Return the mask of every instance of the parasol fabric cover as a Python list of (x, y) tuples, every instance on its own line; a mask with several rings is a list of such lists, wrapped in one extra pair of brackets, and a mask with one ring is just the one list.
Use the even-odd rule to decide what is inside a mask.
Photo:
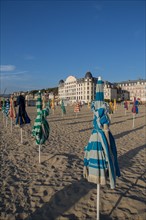
[(124, 107), (127, 111), (128, 109), (128, 101), (125, 101), (124, 103)]
[(136, 101), (136, 97), (134, 97), (134, 102), (132, 108), (132, 113), (138, 114), (138, 107), (139, 103), (137, 99)]
[(16, 102), (19, 107), (18, 108), (18, 112), (16, 118), (16, 124), (19, 124), (20, 126), (24, 124), (29, 124), (31, 120), (30, 119), (25, 109), (25, 100), (24, 96), (20, 95), (20, 97), (19, 95)]
[(5, 116), (8, 117), (9, 115), (10, 106), (10, 102), (8, 98), (6, 101), (5, 110)]
[(34, 136), (36, 140), (36, 144), (41, 145), (39, 144), (44, 144), (47, 139), (48, 139), (50, 130), (49, 125), (46, 119), (46, 116), (49, 115), (49, 111), (47, 106), (46, 104), (46, 108), (42, 110), (42, 102), (41, 93), (38, 93), (37, 104), (36, 102), (37, 110), (37, 117), (36, 117), (32, 131), (32, 135)]
[[(104, 128), (109, 126), (109, 119), (107, 113), (107, 108), (105, 102), (104, 104), (103, 89), (102, 84), (104, 83), (100, 80), (96, 83), (98, 83), (96, 91), (96, 96), (95, 101), (92, 102), (91, 108), (94, 114), (93, 123), (93, 129), (88, 144), (84, 149), (84, 169), (83, 174), (86, 179), (90, 182), (96, 183), (103, 185), (107, 184), (107, 179), (109, 179), (111, 188), (115, 188), (116, 180), (116, 176), (120, 177), (120, 172), (117, 159), (117, 151), (116, 146), (113, 135), (112, 134), (109, 129), (105, 131)], [(107, 139), (106, 132), (108, 132), (108, 137)]]
[(116, 99), (114, 99), (114, 106), (113, 107), (115, 111), (117, 108)]
[(16, 118), (16, 111), (14, 103), (14, 99), (13, 96), (11, 96), (10, 101), (10, 116), (12, 119)]
[(113, 104), (110, 100), (109, 105), (109, 114), (113, 114), (114, 108)]
[(5, 114), (5, 110), (6, 106), (5, 99), (3, 97), (2, 104), (3, 102), (2, 106), (2, 110), (3, 114)]
[(74, 111), (76, 113), (80, 112), (80, 106), (78, 102), (75, 104)]
[(63, 100), (61, 102), (61, 107), (63, 114), (66, 114), (66, 111)]
[(51, 102), (51, 109), (53, 109), (54, 111), (55, 107), (55, 102), (54, 97)]

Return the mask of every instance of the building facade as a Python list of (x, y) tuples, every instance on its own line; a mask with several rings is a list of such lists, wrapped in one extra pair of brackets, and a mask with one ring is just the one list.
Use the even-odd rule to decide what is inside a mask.
[(109, 82), (105, 81), (107, 82), (104, 82), (104, 99), (109, 100), (117, 99), (117, 87), (113, 84)]
[(138, 80), (133, 80), (123, 81), (116, 84), (120, 87), (121, 87), (122, 90), (128, 91), (130, 96), (129, 99), (133, 101), (134, 100), (134, 96), (135, 97), (143, 102), (146, 102), (146, 80), (140, 79)]
[[(73, 103), (74, 102), (78, 101), (85, 102), (85, 103), (90, 102), (94, 99), (96, 92), (96, 86), (98, 78), (92, 76), (91, 72), (87, 72), (84, 78), (77, 79), (76, 77), (72, 76), (66, 77), (68, 78), (64, 81), (65, 80), (60, 80), (59, 82), (58, 91), (58, 95), (60, 99), (63, 99)], [(112, 84), (108, 82), (105, 82), (104, 85), (104, 98), (107, 99), (116, 99), (117, 97), (117, 88)]]

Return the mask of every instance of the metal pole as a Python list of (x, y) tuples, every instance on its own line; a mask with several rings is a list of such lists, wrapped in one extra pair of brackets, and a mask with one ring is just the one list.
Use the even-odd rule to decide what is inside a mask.
[(40, 144), (39, 146), (39, 164), (40, 162)]
[(6, 128), (7, 126), (8, 119), (6, 115), (6, 117)]
[(100, 200), (100, 184), (97, 184), (97, 220), (101, 219), (100, 218), (99, 206)]
[(133, 129), (134, 127), (135, 115), (133, 113)]
[(22, 130), (22, 128), (20, 128), (21, 138), (21, 143), (23, 143)]
[(12, 117), (11, 119), (11, 134), (12, 132)]

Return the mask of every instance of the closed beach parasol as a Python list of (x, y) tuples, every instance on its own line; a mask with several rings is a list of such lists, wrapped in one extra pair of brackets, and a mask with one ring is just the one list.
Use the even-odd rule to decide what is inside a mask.
[(11, 125), (11, 133), (12, 131), (12, 122), (16, 117), (16, 111), (14, 103), (14, 97), (15, 96), (11, 95), (10, 102), (10, 111)]
[(80, 111), (80, 106), (78, 102), (75, 104), (74, 111), (76, 113), (76, 117), (77, 117), (77, 113), (81, 112)]
[(128, 101), (124, 101), (125, 114), (125, 116), (128, 109)]
[(28, 124), (30, 123), (30, 119), (27, 114), (25, 107), (25, 100), (24, 96), (20, 95), (19, 95), (17, 99), (17, 102), (16, 102), (19, 107), (18, 108), (18, 112), (16, 118), (16, 124), (20, 125), (20, 126), (24, 124)]
[(2, 102), (0, 98), (0, 110), (2, 110)]
[(110, 120), (111, 118), (112, 113), (113, 115), (114, 107), (112, 101), (109, 102), (109, 107), (108, 112), (110, 116)]
[(51, 104), (51, 108), (53, 112), (54, 115), (55, 107), (55, 101), (53, 97)]
[(113, 109), (114, 107), (114, 114), (117, 109), (116, 99), (114, 99), (114, 104)]
[(21, 143), (23, 142), (22, 137), (22, 126), (26, 124), (29, 124), (30, 122), (30, 118), (29, 118), (25, 109), (25, 100), (24, 96), (20, 95), (17, 97), (17, 102), (16, 102), (19, 107), (18, 108), (18, 112), (16, 118), (16, 125), (19, 125), (20, 126), (21, 142)]
[(6, 122), (6, 126), (7, 128), (7, 124), (9, 115), (10, 106), (10, 102), (8, 98), (6, 101), (5, 110)]
[(88, 108), (90, 108), (90, 103), (89, 100), (87, 106), (88, 104)]
[(2, 109), (3, 117), (3, 121), (4, 123), (5, 110), (5, 99), (3, 97), (2, 104)]
[(67, 113), (66, 112), (66, 111), (63, 100), (61, 100), (61, 104), (62, 116)]
[(100, 184), (105, 185), (107, 181), (108, 178), (109, 180), (111, 189), (114, 189), (116, 184), (116, 176), (120, 177), (120, 172), (117, 159), (117, 152), (115, 143), (114, 138), (108, 127), (109, 127), (109, 118), (108, 118), (106, 106), (104, 102), (103, 86), (103, 82), (99, 76), (96, 87), (96, 96), (95, 101), (92, 102), (91, 108), (94, 114), (93, 123), (93, 129), (88, 144), (85, 148), (84, 165), (84, 169), (83, 174), (86, 179), (90, 182), (97, 184), (97, 219), (99, 220), (99, 198)]
[(47, 107), (46, 105), (46, 109), (42, 110), (42, 99), (40, 91), (38, 94), (37, 103), (36, 101), (37, 111), (37, 117), (36, 117), (32, 131), (32, 134), (35, 138), (37, 146), (38, 144), (39, 146), (39, 164), (40, 162), (40, 146), (45, 143), (49, 136), (49, 132), (50, 130), (49, 125), (46, 119), (46, 115), (49, 114), (44, 112), (47, 111)]
[(138, 107), (139, 103), (137, 99), (136, 101), (136, 97), (134, 97), (134, 100), (132, 108), (133, 118), (133, 127), (134, 129), (134, 125), (136, 114), (138, 114)]

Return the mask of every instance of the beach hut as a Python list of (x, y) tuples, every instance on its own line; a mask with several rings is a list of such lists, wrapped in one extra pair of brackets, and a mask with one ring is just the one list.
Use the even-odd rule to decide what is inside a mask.
[(84, 152), (84, 167), (83, 174), (86, 179), (90, 182), (97, 184), (97, 220), (99, 220), (99, 201), (100, 185), (104, 185), (107, 183), (107, 179), (109, 179), (111, 189), (114, 189), (116, 184), (116, 176), (120, 177), (120, 172), (117, 159), (117, 153), (116, 146), (113, 135), (109, 129), (109, 119), (108, 119), (106, 106), (104, 102), (103, 83), (103, 82), (99, 76), (96, 87), (96, 94), (95, 101), (92, 102), (91, 108), (94, 114), (93, 123), (93, 129), (87, 146), (85, 147)]
[(37, 146), (38, 144), (39, 146), (39, 164), (40, 162), (40, 151), (41, 145), (45, 143), (49, 136), (49, 134), (50, 130), (49, 125), (46, 119), (46, 117), (49, 113), (47, 106), (46, 107), (45, 109), (42, 109), (42, 97), (40, 92), (39, 91), (36, 104), (37, 108), (37, 117), (36, 117), (32, 131), (32, 134), (35, 138)]

